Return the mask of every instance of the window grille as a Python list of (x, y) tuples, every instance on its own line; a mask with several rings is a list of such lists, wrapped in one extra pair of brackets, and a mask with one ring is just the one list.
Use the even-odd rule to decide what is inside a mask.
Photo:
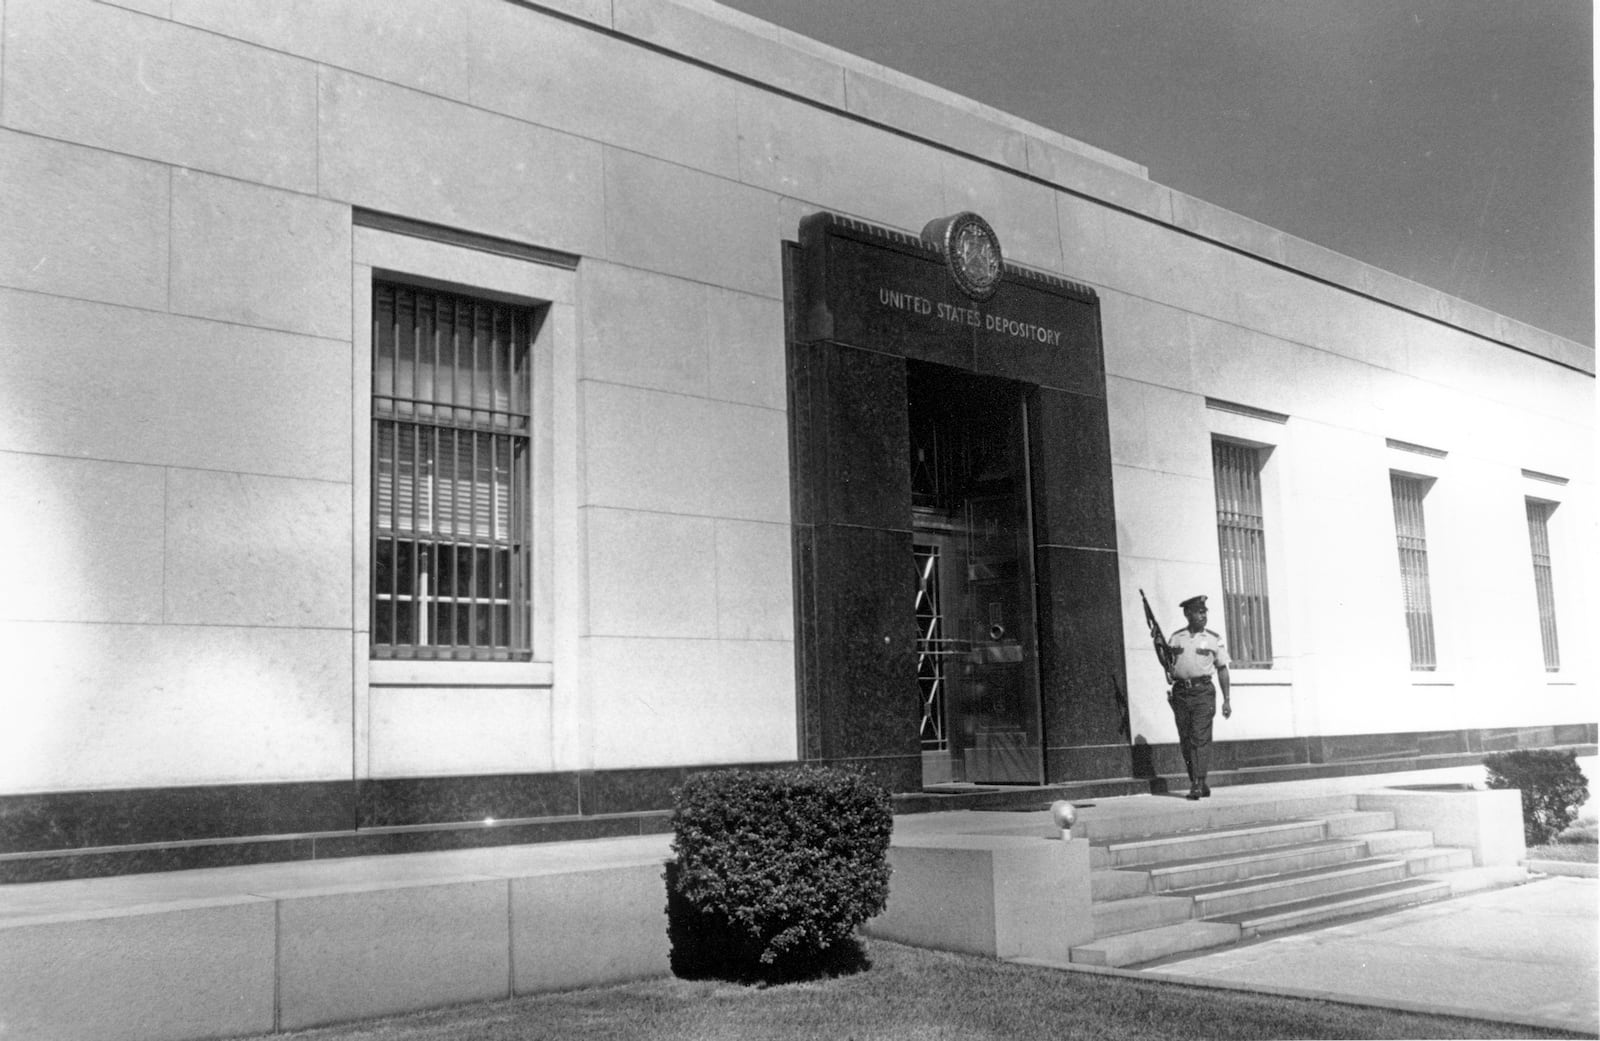
[(1434, 671), (1437, 661), (1432, 614), (1423, 502), (1427, 489), (1428, 480), (1391, 473), (1391, 486), (1404, 606), (1410, 649), (1412, 671)]
[(1527, 498), (1526, 505), (1543, 650), (1545, 671), (1559, 671), (1560, 667), (1548, 526), (1548, 520), (1554, 508), (1553, 504)]
[(1233, 664), (1245, 668), (1270, 668), (1272, 663), (1271, 632), (1261, 485), (1261, 458), (1258, 449), (1226, 441), (1212, 440), (1219, 548), (1226, 632)]
[(374, 657), (463, 660), (528, 660), (531, 656), (529, 634), (528, 473), (531, 387), (529, 350), (535, 318), (531, 309), (453, 294), (378, 282), (373, 297), (373, 391), (372, 646)]

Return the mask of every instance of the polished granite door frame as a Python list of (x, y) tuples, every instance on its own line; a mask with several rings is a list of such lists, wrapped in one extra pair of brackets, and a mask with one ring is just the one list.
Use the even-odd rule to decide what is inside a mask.
[(1118, 565), (1098, 297), (1087, 287), (1008, 265), (994, 298), (977, 305), (957, 288), (936, 249), (915, 238), (825, 213), (808, 216), (785, 251), (799, 735), (803, 760), (862, 766), (898, 792), (921, 788), (921, 700), (916, 667), (915, 591), (907, 391), (908, 362), (925, 362), (1025, 385), (1045, 769), (1046, 782), (1130, 776)]

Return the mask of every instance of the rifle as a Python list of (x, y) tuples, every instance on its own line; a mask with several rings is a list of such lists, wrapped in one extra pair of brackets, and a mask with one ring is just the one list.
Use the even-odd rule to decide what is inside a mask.
[(1145, 616), (1153, 641), (1157, 657), (1162, 667), (1169, 686), (1174, 682), (1173, 665), (1171, 649), (1142, 589), (1140, 594)]

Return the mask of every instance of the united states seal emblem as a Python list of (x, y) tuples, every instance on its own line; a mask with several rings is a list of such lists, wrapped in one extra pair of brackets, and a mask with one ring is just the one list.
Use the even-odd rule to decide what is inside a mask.
[(984, 219), (975, 213), (966, 211), (930, 222), (921, 236), (944, 255), (947, 268), (954, 282), (965, 295), (977, 301), (987, 300), (994, 295), (1003, 277), (1003, 257), (997, 235)]

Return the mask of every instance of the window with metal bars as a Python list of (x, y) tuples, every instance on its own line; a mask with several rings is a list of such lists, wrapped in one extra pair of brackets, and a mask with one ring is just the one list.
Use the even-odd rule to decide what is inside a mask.
[(1560, 667), (1549, 537), (1549, 519), (1555, 504), (1530, 498), (1525, 500), (1532, 556), (1536, 595), (1538, 607), (1545, 670), (1551, 672), (1559, 671)]
[(372, 654), (378, 658), (461, 660), (529, 660), (529, 528), (530, 348), (535, 315), (531, 308), (382, 281), (373, 286), (372, 483)]
[(1391, 473), (1391, 485), (1404, 608), (1409, 640), (1412, 671), (1433, 671), (1438, 667), (1431, 604), (1426, 534), (1423, 503), (1430, 483), (1429, 479)]
[(1261, 449), (1215, 438), (1212, 442), (1218, 537), (1226, 634), (1234, 667), (1271, 668), (1272, 651), (1261, 476)]

